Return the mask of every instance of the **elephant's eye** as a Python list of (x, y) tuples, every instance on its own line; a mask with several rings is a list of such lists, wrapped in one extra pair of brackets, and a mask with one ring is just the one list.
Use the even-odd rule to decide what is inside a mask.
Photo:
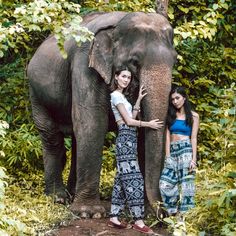
[(131, 58), (130, 60), (129, 58), (129, 63), (135, 66), (138, 66), (139, 64), (139, 60), (136, 58)]

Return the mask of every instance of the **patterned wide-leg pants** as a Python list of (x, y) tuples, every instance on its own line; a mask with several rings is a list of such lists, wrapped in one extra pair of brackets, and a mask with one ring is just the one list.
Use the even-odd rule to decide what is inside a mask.
[(195, 176), (194, 172), (189, 173), (189, 168), (192, 158), (192, 147), (191, 143), (189, 139), (185, 140), (182, 140), (174, 142), (171, 142), (170, 149), (170, 157), (167, 157), (165, 161), (164, 168), (161, 175), (160, 182), (160, 190), (164, 206), (169, 214), (177, 213), (177, 211), (184, 213), (189, 209), (194, 207), (195, 183), (194, 185)]
[(124, 208), (126, 203), (134, 220), (142, 219), (144, 216), (144, 183), (142, 174), (141, 174), (137, 159), (137, 139), (136, 128), (132, 127), (123, 124), (118, 127), (119, 131), (116, 141), (116, 151), (117, 171), (114, 185), (112, 195), (111, 209), (110, 216), (112, 217), (120, 215)]

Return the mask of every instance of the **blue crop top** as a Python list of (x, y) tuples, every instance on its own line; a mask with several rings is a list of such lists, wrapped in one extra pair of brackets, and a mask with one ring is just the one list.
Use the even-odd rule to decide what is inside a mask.
[(191, 136), (192, 128), (186, 124), (186, 120), (182, 120), (176, 119), (172, 125), (170, 127), (170, 134), (178, 134), (187, 136)]

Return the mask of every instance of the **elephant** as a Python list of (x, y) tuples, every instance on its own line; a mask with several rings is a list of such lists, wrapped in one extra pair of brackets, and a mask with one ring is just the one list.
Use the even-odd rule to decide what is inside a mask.
[(132, 172), (131, 167), (127, 162), (121, 162), (120, 165), (121, 168), (123, 173), (131, 173)]
[[(95, 215), (105, 216), (106, 209), (99, 197), (99, 188), (101, 165), (102, 161), (101, 157), (106, 133), (116, 125), (110, 106), (110, 92), (109, 87), (114, 77), (114, 71), (117, 66), (126, 65), (131, 70), (137, 85), (144, 84), (148, 93), (142, 101), (140, 115), (143, 120), (159, 119), (165, 121), (168, 105), (168, 96), (171, 86), (172, 69), (176, 59), (176, 52), (173, 46), (173, 29), (164, 14), (157, 13), (131, 12), (112, 12), (108, 13), (92, 13), (84, 17), (82, 24), (94, 33), (94, 39), (90, 42), (85, 42), (79, 47), (73, 39), (66, 40), (64, 47), (68, 55), (66, 59), (62, 57), (58, 48), (56, 38), (51, 34), (39, 47), (29, 62), (27, 69), (27, 74), (29, 81), (29, 90), (32, 109), (32, 115), (42, 141), (45, 185), (45, 194), (54, 195), (64, 203), (69, 193), (73, 198), (70, 208), (74, 213), (88, 217)], [(138, 132), (139, 155), (141, 155), (140, 168), (144, 176), (147, 203), (152, 206), (156, 201), (160, 200), (159, 179), (163, 163), (164, 141), (164, 128), (157, 130), (145, 129), (141, 128)], [(72, 136), (72, 155), (69, 176), (65, 187), (63, 181), (62, 174), (66, 161), (66, 150), (63, 139), (68, 136)]]
[(135, 169), (135, 171), (139, 171), (140, 169), (138, 163), (135, 161), (131, 161), (130, 163), (131, 167), (135, 167), (132, 169)]
[(132, 187), (127, 187), (128, 192), (132, 193), (133, 191), (133, 187), (131, 186)]

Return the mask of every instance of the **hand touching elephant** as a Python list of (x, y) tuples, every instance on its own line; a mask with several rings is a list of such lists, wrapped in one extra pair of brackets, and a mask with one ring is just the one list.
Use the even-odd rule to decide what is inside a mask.
[[(124, 64), (129, 65), (135, 77), (136, 84), (144, 83), (148, 93), (143, 100), (142, 119), (149, 120), (157, 117), (161, 120), (165, 120), (168, 103), (168, 96), (171, 85), (171, 74), (176, 55), (172, 45), (173, 30), (165, 17), (156, 13), (141, 13), (113, 12), (88, 15), (82, 24), (95, 34), (94, 42), (86, 42), (79, 48), (73, 40), (66, 41), (65, 46), (68, 55), (68, 59), (63, 59), (57, 46), (55, 37), (51, 36), (43, 42), (29, 63), (27, 71), (30, 85), (30, 95), (32, 106), (33, 117), (40, 134), (42, 142), (45, 173), (46, 194), (54, 194), (62, 199), (67, 199), (66, 189), (75, 197), (70, 209), (79, 215), (85, 213), (93, 215), (98, 212), (102, 214), (106, 212), (99, 199), (99, 184), (101, 165), (101, 157), (105, 135), (113, 120), (109, 114), (110, 108), (109, 90), (107, 85), (111, 83), (115, 66)], [(148, 199), (151, 204), (160, 198), (158, 186), (163, 153), (163, 129), (157, 131), (149, 129), (145, 131), (144, 154), (142, 158), (145, 162), (145, 186)], [(62, 174), (66, 159), (66, 151), (63, 138), (68, 135), (72, 136), (72, 156), (70, 173), (66, 188), (63, 183)], [(144, 138), (140, 135), (141, 143)]]

